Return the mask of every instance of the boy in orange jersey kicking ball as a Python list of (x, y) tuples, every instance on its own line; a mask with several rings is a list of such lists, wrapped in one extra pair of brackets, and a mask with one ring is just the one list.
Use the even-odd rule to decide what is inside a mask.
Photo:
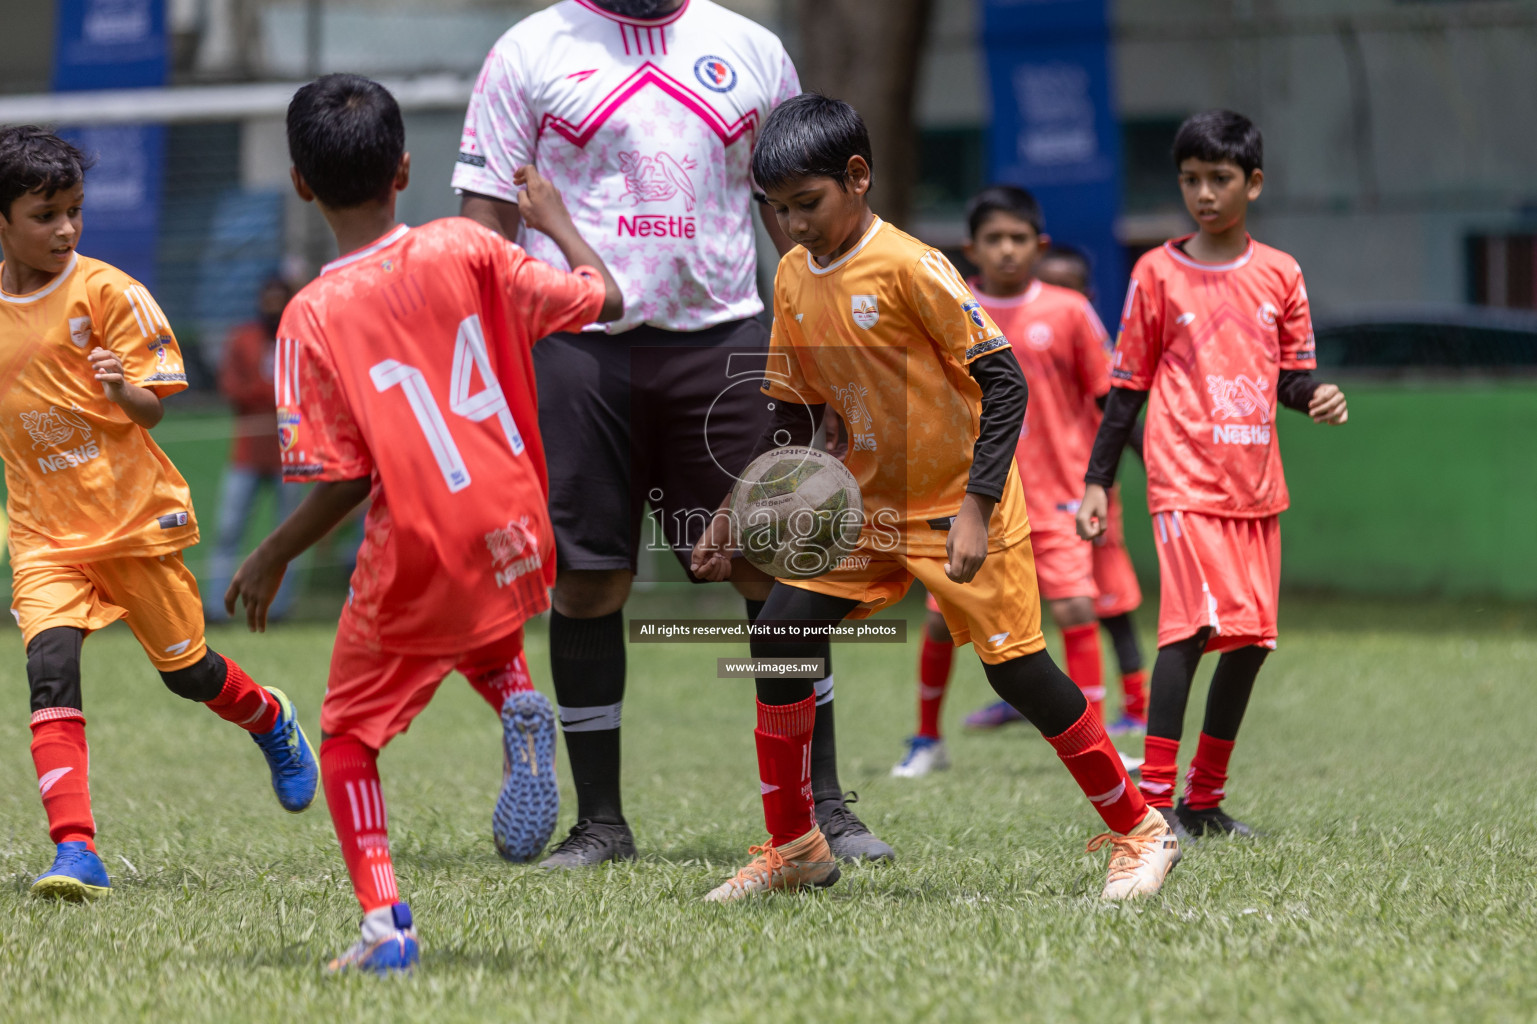
[(289, 304), (278, 329), (277, 395), (286, 479), (317, 481), (307, 499), (241, 565), (225, 597), (228, 611), (243, 599), (251, 628), (261, 630), (287, 564), (371, 495), (362, 548), (339, 625), (321, 717), (321, 767), (327, 803), (363, 918), (359, 941), (330, 963), (331, 971), (405, 972), (419, 961), (412, 914), (397, 890), (377, 761), (381, 749), (424, 709), (447, 674), (458, 669), (502, 715), (506, 776), (495, 822), (499, 849), (512, 860), (537, 856), (555, 825), (554, 711), (529, 682), (522, 651), (524, 621), (548, 608), (555, 561), (531, 350), (535, 339), (621, 316), (624, 300), (601, 260), (576, 230), (557, 192), (529, 166), (516, 172), (523, 222), (549, 236), (576, 271), (559, 271), (471, 220), (447, 217), (412, 229), (396, 220), (396, 195), (410, 180), (400, 108), (385, 87), (355, 75), (327, 75), (299, 89), (287, 110), (287, 130), (295, 190), (303, 200), (317, 202), (343, 253)]
[[(1099, 406), (1109, 389), (1107, 335), (1087, 299), (1077, 292), (1039, 281), (1033, 272), (1044, 248), (1049, 245), (1040, 208), (1031, 194), (1013, 185), (995, 185), (983, 190), (969, 204), (967, 256), (980, 270), (970, 285), (979, 303), (1010, 343), (1010, 353), (1021, 363), (1031, 400), (1013, 452), (1028, 510), (1039, 589), (1063, 638), (1067, 673), (1083, 691), (1091, 713), (1101, 719), (1104, 688), (1096, 604), (1099, 594), (1095, 575), (1094, 546), (1078, 537), (1073, 526), (1079, 485), (1099, 421)], [(903, 759), (891, 770), (895, 777), (918, 777), (949, 763), (939, 733), (939, 709), (948, 683), (952, 646), (936, 637), (936, 609), (931, 607), (920, 662), (920, 722)], [(1005, 701), (998, 709), (1017, 719), (1019, 713)]]
[[(1159, 650), (1152, 675), (1142, 792), (1183, 833), (1251, 834), (1251, 829), (1222, 811), (1229, 759), (1259, 668), (1276, 643), (1280, 561), (1279, 515), (1289, 504), (1274, 423), (1277, 403), (1307, 413), (1316, 423), (1341, 424), (1348, 418), (1345, 397), (1337, 386), (1313, 379), (1314, 345), (1307, 295), (1299, 265), (1290, 256), (1253, 240), (1246, 231), (1247, 205), (1259, 198), (1263, 183), (1261, 134), (1243, 115), (1219, 110), (1191, 116), (1178, 131), (1173, 149), (1180, 190), (1199, 231), (1144, 254), (1134, 267), (1112, 365), (1113, 387), (1091, 456), (1076, 527), (1084, 538), (1097, 538), (1107, 527), (1107, 498), (1125, 442), (1144, 403), (1148, 408), (1144, 449), (1160, 574)], [(1204, 722), (1180, 803), (1174, 804), (1177, 755), (1190, 688), (1198, 661), (1207, 649), (1221, 653), (1210, 687)]]
[(0, 455), (5, 463), (13, 574), (13, 613), (24, 635), (31, 700), (32, 753), (56, 857), (30, 888), (39, 896), (79, 900), (106, 893), (111, 883), (95, 848), (81, 682), (81, 646), (86, 635), (124, 618), (172, 693), (198, 702), (251, 734), (266, 758), (283, 809), (299, 813), (311, 804), (317, 787), (317, 766), (290, 701), (279, 691), (257, 685), (235, 662), (207, 648), (199, 590), (180, 553), (199, 539), (187, 484), (149, 435), (163, 415), (162, 398), (188, 386), (179, 349), (165, 316), (147, 290), (127, 274), (75, 251), (82, 227), (86, 160), (72, 145), (38, 127), (0, 128), (0, 415)]
[[(822, 624), (864, 616), (899, 601), (916, 578), (936, 597), (956, 644), (974, 642), (991, 685), (1040, 729), (1110, 829), (1089, 846), (1112, 845), (1104, 898), (1122, 899), (1156, 893), (1179, 856), (1178, 843), (1163, 819), (1142, 800), (1084, 695), (1046, 654), (1025, 505), (1012, 457), (1026, 409), (1025, 380), (1003, 337), (943, 255), (880, 220), (869, 207), (870, 145), (864, 124), (852, 106), (814, 94), (804, 94), (780, 105), (764, 124), (753, 155), (753, 173), (787, 236), (799, 244), (782, 259), (776, 280), (774, 332), (764, 390), (777, 405), (759, 449), (806, 443), (829, 403), (838, 402), (850, 435), (846, 464), (859, 483), (868, 520), (856, 555), (817, 579), (776, 582), (759, 621)], [(816, 704), (811, 681), (768, 676), (757, 679), (760, 786), (769, 838), (750, 863), (705, 897), (729, 902), (760, 892), (833, 884), (839, 869), (814, 819), (808, 760)], [(723, 579), (729, 573), (736, 525), (723, 509), (696, 545), (691, 569), (702, 578)], [(754, 641), (754, 657), (826, 658), (827, 640)]]

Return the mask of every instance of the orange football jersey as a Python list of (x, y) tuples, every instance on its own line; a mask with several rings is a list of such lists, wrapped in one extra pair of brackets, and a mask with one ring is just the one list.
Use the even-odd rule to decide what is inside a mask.
[[(980, 425), (981, 389), (966, 369), (972, 360), (1010, 347), (943, 254), (877, 218), (855, 248), (826, 267), (818, 267), (804, 248), (796, 247), (781, 260), (776, 280), (774, 326), (764, 392), (774, 399), (829, 405), (842, 417), (848, 436), (846, 464), (860, 485), (867, 520), (861, 546), (925, 556), (944, 555), (949, 521), (960, 510)], [(1027, 536), (1028, 524), (1016, 468), (1011, 464), (1004, 492), (991, 520), (990, 547), (995, 551)]]
[(78, 564), (110, 558), (157, 556), (189, 547), (199, 539), (187, 484), (149, 434), (107, 398), (88, 361), (89, 352), (98, 345), (119, 356), (127, 381), (166, 395), (185, 389), (187, 380), (178, 344), (163, 312), (147, 290), (130, 276), (103, 262), (75, 254), (64, 271), (44, 288), (23, 296), (0, 292), (0, 457), (5, 462), (12, 565), (19, 567), (37, 563)]

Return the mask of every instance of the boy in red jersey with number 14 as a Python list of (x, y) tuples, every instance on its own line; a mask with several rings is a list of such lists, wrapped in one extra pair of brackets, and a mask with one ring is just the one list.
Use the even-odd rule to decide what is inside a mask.
[(520, 172), (522, 218), (557, 242), (575, 272), (558, 271), (471, 220), (450, 217), (413, 229), (395, 221), (395, 194), (409, 183), (400, 109), (384, 87), (358, 76), (330, 74), (298, 90), (287, 112), (287, 130), (295, 187), (302, 199), (317, 201), (344, 254), (291, 301), (278, 331), (277, 396), (285, 478), (319, 482), (298, 510), (266, 539), (238, 571), (225, 600), (230, 612), (242, 597), (252, 629), (261, 629), (286, 565), (368, 496), (372, 498), (348, 603), (341, 617), (322, 712), (321, 774), (329, 807), (364, 920), (361, 940), (330, 965), (384, 973), (410, 969), (419, 958), (410, 912), (395, 888), (377, 752), (423, 709), (449, 671), (458, 669), (500, 711), (508, 737), (507, 781), (526, 820), (497, 821), (498, 844), (512, 860), (537, 856), (555, 823), (554, 718), (548, 702), (530, 688), (522, 664), (522, 625), (546, 608), (555, 565), (530, 347), (535, 339), (621, 315), (621, 293), (600, 260), (578, 234), (556, 192), (530, 167)]
[[(1314, 344), (1306, 289), (1296, 260), (1249, 237), (1245, 213), (1263, 187), (1261, 133), (1247, 118), (1230, 111), (1209, 111), (1189, 118), (1176, 133), (1174, 156), (1184, 201), (1200, 230), (1143, 255), (1133, 270), (1112, 367), (1112, 390), (1091, 456), (1076, 526), (1086, 539), (1106, 529), (1107, 497), (1127, 437), (1144, 403), (1148, 406), (1144, 451), (1160, 572), (1159, 650), (1152, 675), (1142, 791), (1178, 831), (1249, 834), (1253, 831), (1222, 811), (1229, 757), (1258, 671), (1276, 642), (1280, 560), (1279, 515), (1289, 504), (1274, 425), (1277, 403), (1307, 413), (1318, 424), (1346, 422), (1346, 401), (1338, 386), (1313, 380)], [(1203, 727), (1180, 802), (1174, 806), (1177, 754), (1188, 695), (1199, 658), (1207, 649), (1222, 652), (1210, 688)]]

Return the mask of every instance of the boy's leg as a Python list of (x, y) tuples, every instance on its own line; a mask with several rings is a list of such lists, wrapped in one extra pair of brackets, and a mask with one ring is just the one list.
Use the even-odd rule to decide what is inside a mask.
[(256, 499), (261, 478), (259, 472), (249, 467), (232, 463), (226, 466), (221, 485), (215, 540), (208, 557), (208, 572), (209, 590), (205, 613), (210, 620), (221, 622), (227, 620), (228, 615), (223, 606), (223, 596), (229, 585), (239, 558), (242, 539)]
[[(839, 875), (836, 858), (815, 819), (811, 762), (812, 733), (816, 725), (814, 680), (767, 676), (757, 678), (758, 725), (755, 733), (764, 815), (770, 838), (766, 844), (751, 849), (758, 856), (731, 879), (705, 896), (710, 901), (731, 901), (761, 891), (831, 885)], [(761, 617), (771, 621), (841, 622), (859, 603), (776, 583)], [(789, 658), (807, 660), (825, 657), (827, 640), (752, 640), (750, 647), (753, 658)]]
[(1130, 611), (1099, 619), (1101, 626), (1110, 637), (1117, 659), (1123, 692), (1122, 715), (1111, 730), (1112, 734), (1145, 731), (1147, 715), (1146, 675), (1142, 652)]
[(158, 557), (112, 559), (81, 567), (97, 588), (109, 601), (127, 610), (127, 622), (168, 689), (183, 698), (204, 704), (210, 711), (248, 732), (262, 751), (270, 771), (273, 788), (284, 809), (296, 814), (312, 804), (319, 781), (318, 765), (290, 700), (282, 691), (257, 684), (235, 661), (206, 647), (201, 600), (196, 581), (179, 552)]
[(401, 902), (389, 846), (388, 817), (377, 767), (378, 752), (422, 711), (454, 664), (454, 658), (397, 655), (375, 650), (354, 634), (344, 613), (334, 647), (326, 694), (321, 709), (322, 740), (320, 758), (326, 801), (355, 893), (364, 914), (361, 940), (329, 964), (331, 970), (363, 969), (383, 973), (410, 969), (418, 957), (409, 908)]
[(1103, 720), (1103, 704), (1105, 693), (1103, 682), (1103, 662), (1099, 639), (1099, 627), (1093, 612), (1093, 600), (1087, 596), (1050, 601), (1052, 616), (1062, 635), (1066, 674), (1080, 687), (1091, 713)]
[(555, 826), (560, 804), (555, 769), (555, 713), (548, 700), (533, 688), (523, 648), (523, 630), (521, 626), (503, 638), (466, 656), (457, 666), (477, 692), (497, 710), (503, 727), (504, 779), (493, 813), (493, 837), (500, 856), (517, 864), (531, 860), (541, 854)]
[(1162, 810), (1172, 810), (1177, 769), (1177, 758), (1189, 693), (1198, 664), (1208, 641), (1209, 629), (1200, 629), (1193, 635), (1160, 647), (1151, 676), (1147, 732), (1140, 787), (1149, 804)]
[(955, 646), (944, 618), (932, 596), (926, 595), (926, 612), (919, 661), (918, 714), (918, 730), (907, 742), (907, 749), (902, 759), (891, 770), (891, 776), (899, 778), (918, 778), (950, 766), (948, 753), (942, 740), (940, 718), (953, 664)]
[(1258, 673), (1270, 650), (1260, 646), (1248, 646), (1224, 653), (1220, 657), (1211, 683), (1203, 727), (1187, 777), (1184, 797), (1177, 810), (1185, 828), (1193, 834), (1215, 831), (1244, 835), (1252, 834), (1252, 829), (1221, 811), (1220, 804), (1224, 797), (1229, 759)]
[(991, 554), (970, 584), (956, 584), (943, 573), (943, 559), (907, 559), (910, 567), (934, 593), (957, 635), (972, 638), (993, 689), (1040, 729), (1111, 831), (1089, 844), (1092, 851), (1108, 840), (1113, 847), (1104, 897), (1119, 899), (1156, 893), (1179, 857), (1178, 843), (1160, 814), (1150, 809), (1129, 779), (1120, 757), (1078, 685), (1059, 670), (1045, 650), (1031, 544), (1024, 542)]

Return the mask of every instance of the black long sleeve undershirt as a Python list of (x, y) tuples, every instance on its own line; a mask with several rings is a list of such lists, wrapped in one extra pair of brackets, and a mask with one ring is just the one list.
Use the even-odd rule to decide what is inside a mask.
[[(1104, 406), (1104, 414), (1099, 431), (1096, 436), (1085, 478), (1086, 484), (1097, 484), (1107, 488), (1114, 485), (1122, 450), (1133, 437), (1133, 432), (1140, 429), (1138, 417), (1148, 397), (1148, 392), (1113, 386)], [(1278, 376), (1277, 399), (1282, 406), (1306, 413), (1317, 388), (1323, 383), (1314, 378), (1309, 370), (1282, 370)]]
[(1010, 353), (1001, 351), (972, 360), (968, 370), (982, 390), (979, 434), (974, 447), (967, 492), (996, 500), (1001, 499), (1017, 445), (1028, 402), (1028, 387), (1018, 360)]
[[(996, 501), (1001, 499), (1022, 424), (1028, 399), (1028, 388), (1016, 358), (1001, 358), (995, 354), (973, 360), (968, 369), (982, 390), (982, 405), (979, 434), (974, 446), (967, 491)], [(825, 404), (806, 405), (780, 400), (776, 403), (770, 421), (755, 445), (753, 459), (772, 449), (789, 445), (810, 445), (826, 408)]]
[[(1143, 451), (1144, 425), (1139, 419), (1134, 425), (1128, 439), (1127, 444), (1140, 459), (1144, 459)], [(1095, 398), (1096, 405), (1103, 414), (1107, 403), (1109, 392)]]

